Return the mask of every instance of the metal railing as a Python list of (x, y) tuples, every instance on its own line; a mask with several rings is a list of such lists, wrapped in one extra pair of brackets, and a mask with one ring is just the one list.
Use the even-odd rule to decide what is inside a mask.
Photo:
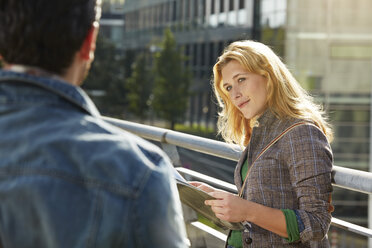
[[(231, 160), (238, 161), (242, 151), (239, 146), (226, 144), (226, 143), (196, 136), (170, 130), (136, 123), (107, 117), (102, 118), (111, 124), (135, 134), (145, 139), (161, 142), (162, 147), (176, 167), (181, 165), (176, 146), (199, 152)], [(342, 188), (367, 194), (372, 194), (372, 173), (346, 168), (337, 166), (333, 166), (333, 185)], [(197, 179), (211, 184), (228, 191), (232, 192), (236, 192), (235, 185), (213, 178), (185, 168), (179, 167), (178, 171)], [(350, 223), (336, 218), (332, 218), (332, 225), (348, 231), (372, 238), (372, 229), (367, 228)]]

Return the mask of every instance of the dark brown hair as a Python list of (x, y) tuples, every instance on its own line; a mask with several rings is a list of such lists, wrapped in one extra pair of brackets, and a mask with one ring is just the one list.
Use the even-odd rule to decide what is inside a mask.
[(5, 62), (12, 64), (19, 64), (38, 67), (51, 72), (59, 74), (63, 74), (65, 69), (69, 67), (75, 54), (80, 48), (93, 23), (99, 14), (100, 9), (97, 5), (100, 1), (94, 0), (0, 0), (0, 52)]

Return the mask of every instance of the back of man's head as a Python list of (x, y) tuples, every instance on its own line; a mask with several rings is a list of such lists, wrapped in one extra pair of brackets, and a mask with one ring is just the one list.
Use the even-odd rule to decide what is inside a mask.
[(0, 53), (6, 63), (13, 64), (19, 64), (37, 67), (61, 75), (71, 64), (76, 53), (80, 48), (94, 21), (99, 20), (100, 8), (96, 6), (100, 3), (100, 0), (0, 0)]

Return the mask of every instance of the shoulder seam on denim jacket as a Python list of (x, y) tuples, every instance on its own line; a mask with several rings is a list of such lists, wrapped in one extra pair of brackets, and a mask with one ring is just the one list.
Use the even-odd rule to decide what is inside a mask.
[(163, 159), (160, 155), (160, 154), (153, 152), (151, 152), (147, 150), (141, 146), (139, 146), (140, 150), (148, 157), (152, 160), (152, 162), (157, 164)]

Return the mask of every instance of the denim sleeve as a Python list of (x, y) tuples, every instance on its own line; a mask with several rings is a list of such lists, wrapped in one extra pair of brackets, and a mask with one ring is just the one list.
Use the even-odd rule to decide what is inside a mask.
[(179, 248), (188, 247), (185, 228), (180, 201), (176, 185), (171, 172), (171, 166), (168, 160), (162, 159), (157, 167), (150, 174), (138, 199), (135, 204), (135, 214), (134, 218), (138, 220), (136, 224), (136, 247), (170, 247)]

